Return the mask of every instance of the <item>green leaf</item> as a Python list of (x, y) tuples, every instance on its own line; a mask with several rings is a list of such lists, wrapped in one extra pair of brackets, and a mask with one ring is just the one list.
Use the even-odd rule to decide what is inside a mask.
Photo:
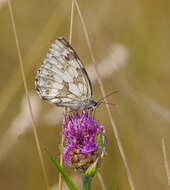
[(104, 148), (105, 144), (104, 143), (104, 138), (105, 138), (103, 134), (99, 134), (97, 137), (97, 141), (99, 146), (103, 148)]
[[(100, 147), (103, 148), (105, 147), (105, 141), (104, 143), (105, 139), (105, 138), (103, 134), (99, 134), (97, 137), (97, 142)], [(100, 149), (101, 153), (101, 158), (103, 158), (104, 154), (105, 153), (101, 150)]]
[(70, 190), (78, 190), (77, 186), (75, 184), (71, 178), (63, 169), (53, 156), (47, 151), (47, 153), (49, 157), (55, 166), (61, 174), (66, 183)]
[(97, 170), (97, 168), (98, 158), (94, 163), (89, 166), (85, 173), (85, 176), (88, 177), (94, 177), (95, 174)]

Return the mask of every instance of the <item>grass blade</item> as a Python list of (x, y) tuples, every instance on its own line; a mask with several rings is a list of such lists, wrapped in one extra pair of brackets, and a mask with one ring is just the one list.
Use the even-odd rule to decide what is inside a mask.
[(75, 184), (69, 175), (65, 172), (61, 166), (52, 155), (48, 152), (47, 153), (50, 159), (61, 174), (66, 183), (70, 190), (78, 190), (77, 186)]

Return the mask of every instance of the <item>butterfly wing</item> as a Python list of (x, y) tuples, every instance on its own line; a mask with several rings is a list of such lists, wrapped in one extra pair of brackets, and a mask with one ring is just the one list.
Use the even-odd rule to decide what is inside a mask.
[(79, 106), (83, 100), (92, 97), (92, 87), (87, 73), (85, 69), (78, 56), (74, 50), (64, 38), (60, 38), (54, 42), (49, 49), (43, 62), (41, 66), (37, 72), (35, 83), (36, 88), (41, 98), (49, 102), (59, 106), (69, 107), (73, 108)]

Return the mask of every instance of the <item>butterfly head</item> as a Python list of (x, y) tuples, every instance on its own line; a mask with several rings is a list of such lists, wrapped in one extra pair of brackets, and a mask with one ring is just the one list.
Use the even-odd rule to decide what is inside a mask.
[(84, 101), (83, 105), (83, 109), (89, 109), (98, 107), (99, 103), (96, 101), (95, 100), (93, 97), (90, 98)]

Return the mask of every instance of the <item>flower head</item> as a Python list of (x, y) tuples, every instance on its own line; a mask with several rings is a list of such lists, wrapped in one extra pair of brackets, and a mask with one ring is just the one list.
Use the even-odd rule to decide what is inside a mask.
[(94, 162), (97, 158), (99, 158), (101, 153), (100, 148), (97, 142), (96, 143), (96, 138), (99, 134), (103, 134), (104, 137), (104, 127), (103, 125), (99, 125), (99, 121), (96, 121), (96, 119), (92, 117), (92, 109), (89, 114), (88, 110), (84, 110), (80, 115), (77, 111), (74, 117), (72, 113), (65, 115), (65, 123), (63, 124), (63, 128), (62, 133), (65, 139), (65, 145), (63, 157), (65, 164), (69, 162), (72, 167), (83, 170), (87, 169), (90, 164)]

